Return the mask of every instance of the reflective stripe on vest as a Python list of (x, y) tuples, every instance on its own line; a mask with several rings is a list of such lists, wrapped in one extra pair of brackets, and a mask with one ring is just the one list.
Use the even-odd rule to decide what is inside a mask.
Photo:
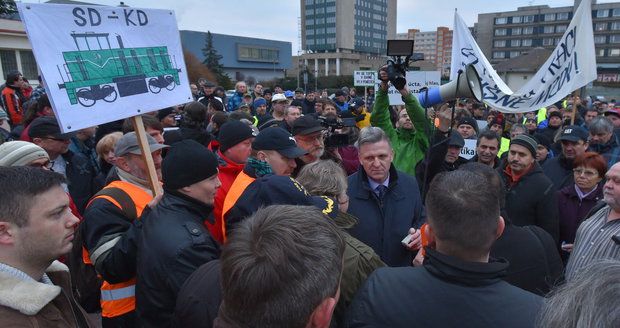
[(103, 301), (107, 301), (118, 300), (135, 296), (135, 285), (132, 285), (127, 287), (109, 290), (101, 290), (101, 300)]
[[(120, 316), (130, 312), (135, 311), (136, 304), (135, 295), (135, 286), (136, 280), (133, 278), (125, 282), (114, 284), (103, 281), (101, 288), (101, 299), (102, 317), (111, 318)], [(138, 218), (153, 197), (143, 189), (131, 183), (122, 181), (114, 181), (106, 186), (105, 188), (115, 187), (121, 189), (127, 193), (132, 200), (135, 206)], [(104, 195), (93, 198), (90, 202), (98, 198), (105, 199), (122, 210), (121, 205), (111, 197)], [(84, 248), (83, 258), (87, 264), (92, 258)]]
[(230, 188), (225, 198), (222, 210), (222, 218), (224, 219), (224, 223), (222, 225), (222, 234), (224, 242), (226, 241), (226, 227), (225, 218), (227, 213), (235, 204), (248, 185), (256, 179), (248, 175), (242, 170), (237, 176)]

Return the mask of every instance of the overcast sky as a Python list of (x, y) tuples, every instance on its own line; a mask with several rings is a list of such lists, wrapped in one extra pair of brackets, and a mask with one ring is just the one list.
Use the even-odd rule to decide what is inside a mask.
[[(179, 28), (184, 30), (209, 31), (215, 33), (254, 37), (292, 42), (293, 55), (299, 50), (299, 32), (300, 0), (168, 0), (124, 0), (126, 4), (133, 7), (171, 9), (175, 11)], [(417, 28), (423, 31), (434, 31), (439, 26), (453, 27), (453, 14), (456, 7), (468, 26), (473, 26), (479, 13), (486, 13), (515, 10), (522, 6), (547, 4), (551, 7), (573, 6), (574, 0), (456, 0), (398, 0), (397, 17), (397, 33), (405, 32), (410, 28)], [(119, 0), (83, 0), (81, 1), (111, 5), (119, 5)], [(599, 0), (598, 3), (616, 2), (613, 0)], [(36, 0), (27, 0), (24, 2), (45, 2)], [(355, 1), (353, 0), (336, 0), (340, 1)]]

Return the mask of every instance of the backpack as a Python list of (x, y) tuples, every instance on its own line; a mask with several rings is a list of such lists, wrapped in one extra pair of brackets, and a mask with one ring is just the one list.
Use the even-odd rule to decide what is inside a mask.
[[(101, 292), (100, 290), (103, 280), (97, 273), (93, 265), (84, 263), (83, 257), (85, 252), (82, 228), (78, 227), (75, 232), (72, 249), (68, 255), (67, 262), (71, 275), (72, 291), (77, 302), (83, 307), (86, 312), (90, 313), (101, 312), (101, 307), (100, 302)], [(100, 196), (107, 196), (113, 198), (117, 203), (121, 205), (121, 210), (127, 218), (133, 220), (137, 218), (137, 214), (134, 202), (124, 190), (114, 187), (110, 187), (101, 190), (93, 196), (87, 206), (88, 207), (92, 201)]]

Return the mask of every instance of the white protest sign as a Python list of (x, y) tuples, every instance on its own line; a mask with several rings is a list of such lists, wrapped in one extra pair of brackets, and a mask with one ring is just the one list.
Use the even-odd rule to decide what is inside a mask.
[(486, 120), (476, 120), (478, 125), (478, 131), (482, 131), (487, 127), (488, 123)]
[(452, 50), (451, 79), (456, 79), (457, 72), (469, 64), (473, 65), (480, 76), (483, 92), (483, 101), (490, 106), (506, 113), (520, 113), (532, 111), (552, 104), (562, 99), (573, 91), (586, 85), (597, 78), (595, 49), (592, 23), (591, 0), (583, 0), (580, 4), (562, 37), (557, 41), (557, 45), (550, 56), (534, 76), (518, 90), (514, 92), (504, 83), (482, 52), (461, 17), (455, 12)]
[(477, 140), (475, 139), (465, 139), (465, 144), (460, 153), (460, 157), (464, 158), (468, 160), (472, 158), (476, 155), (476, 146)]
[[(421, 89), (425, 87), (431, 88), (432, 87), (440, 87), (441, 76), (439, 71), (409, 71), (406, 73), (407, 87), (410, 93), (417, 97)], [(404, 105), (401, 95), (391, 84), (388, 90), (389, 104), (392, 105)], [(376, 88), (378, 89), (380, 84), (380, 80), (376, 80)]]
[(68, 132), (149, 112), (187, 102), (192, 100), (174, 11), (109, 6), (18, 3), (18, 9), (44, 80), (47, 93), (63, 132)]
[(354, 71), (354, 86), (360, 86), (371, 87), (375, 85), (375, 81), (377, 80), (376, 71)]

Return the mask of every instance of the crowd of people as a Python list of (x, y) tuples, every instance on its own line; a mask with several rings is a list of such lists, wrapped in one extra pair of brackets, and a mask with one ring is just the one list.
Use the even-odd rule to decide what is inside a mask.
[[(227, 98), (224, 89), (203, 78), (190, 86), (195, 101), (141, 115), (149, 150), (159, 182), (152, 186), (136, 128), (129, 119), (63, 134), (42, 83), (29, 94), (19, 71), (7, 74), (0, 112), (0, 282), (0, 326), (65, 327), (603, 327), (619, 327), (620, 209), (620, 105), (570, 95), (556, 104), (527, 113), (506, 114), (471, 99), (459, 99), (424, 109), (405, 86), (399, 91), (404, 106), (389, 104), (387, 71), (379, 69), (380, 85), (368, 95), (357, 95), (355, 88), (342, 87), (333, 93), (252, 85), (238, 81), (233, 95)], [(466, 144), (475, 145), (474, 156), (464, 151)]]

